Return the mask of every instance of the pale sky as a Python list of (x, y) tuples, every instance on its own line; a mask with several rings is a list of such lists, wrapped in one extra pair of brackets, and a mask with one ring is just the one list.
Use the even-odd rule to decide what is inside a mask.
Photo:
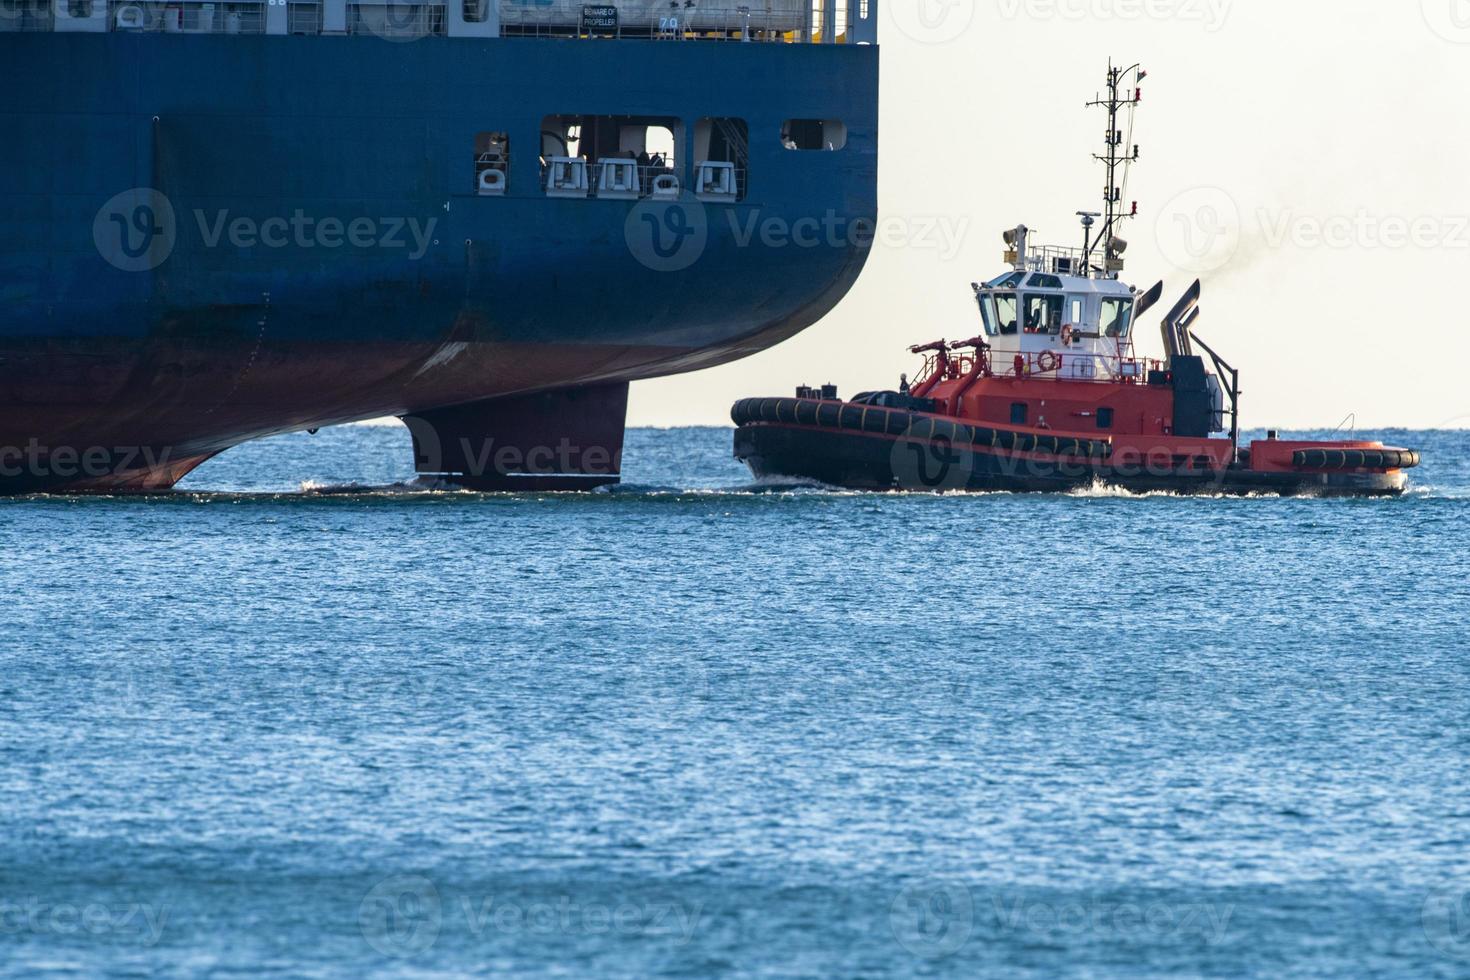
[[(728, 407), (742, 396), (789, 394), (798, 383), (836, 382), (844, 395), (891, 386), (918, 361), (904, 352), (908, 344), (976, 335), (979, 324), (968, 284), (1003, 271), (1001, 230), (1025, 222), (1037, 244), (1078, 245), (1077, 210), (1099, 210), (1104, 171), (1090, 160), (1107, 126), (1100, 111), (1082, 108), (1101, 86), (1108, 58), (1148, 69), (1135, 137), (1144, 153), (1126, 195), (1140, 203), (1140, 217), (1122, 232), (1131, 244), (1124, 280), (1143, 288), (1166, 281), (1166, 308), (1203, 271), (1203, 314), (1197, 333), (1241, 369), (1246, 426), (1333, 427), (1354, 412), (1361, 428), (1470, 426), (1470, 395), (1456, 345), (1470, 300), (1470, 0), (880, 0), (882, 67), (880, 218), (894, 240), (876, 247), (854, 291), (825, 320), (772, 351), (716, 370), (633, 385), (629, 425), (729, 424)], [(1158, 354), (1160, 309), (1139, 325), (1140, 353)]]

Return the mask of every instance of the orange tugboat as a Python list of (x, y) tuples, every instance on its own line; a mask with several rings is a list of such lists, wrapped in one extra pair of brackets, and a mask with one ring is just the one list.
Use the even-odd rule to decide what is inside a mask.
[(1098, 157), (1109, 171), (1104, 213), (1082, 212), (1083, 248), (1034, 247), (1025, 225), (1005, 233), (1007, 272), (973, 288), (984, 333), (967, 341), (930, 343), (910, 348), (927, 359), (914, 385), (839, 401), (834, 388), (798, 388), (795, 398), (749, 398), (734, 405), (735, 453), (759, 477), (794, 477), (859, 490), (1066, 491), (1101, 484), (1139, 492), (1369, 496), (1399, 495), (1407, 488), (1406, 470), (1420, 465), (1419, 453), (1368, 441), (1285, 441), (1274, 436), (1241, 446), (1239, 373), (1196, 335), (1202, 284), (1196, 281), (1162, 319), (1162, 357), (1142, 358), (1135, 349), (1134, 326), (1161, 301), (1163, 282), (1142, 293), (1120, 280), (1127, 244), (1116, 234), (1124, 220), (1137, 215), (1137, 205), (1124, 212), (1119, 179), (1140, 154), (1124, 140), (1118, 117), (1137, 108), (1145, 73), (1137, 67), (1108, 70), (1107, 95), (1091, 103), (1108, 111), (1107, 153)]

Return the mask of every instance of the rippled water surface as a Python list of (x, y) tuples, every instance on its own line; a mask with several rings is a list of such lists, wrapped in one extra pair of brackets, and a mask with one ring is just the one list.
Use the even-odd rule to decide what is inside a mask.
[(355, 427), (243, 446), (200, 469), (171, 498), (0, 500), (0, 973), (8, 975), (295, 975), (1171, 977), (1175, 976), (1470, 977), (1470, 440), (1464, 433), (1375, 433), (1428, 454), (1409, 497), (1391, 501), (1136, 498), (1104, 492), (1062, 497), (862, 495), (754, 485), (732, 459), (727, 429), (631, 432), (624, 489), (580, 497), (414, 492), (406, 432), (394, 427)]

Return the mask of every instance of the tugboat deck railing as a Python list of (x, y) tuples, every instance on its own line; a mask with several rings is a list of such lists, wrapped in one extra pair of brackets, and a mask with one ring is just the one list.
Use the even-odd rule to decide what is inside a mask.
[(1032, 247), (1028, 250), (1021, 264), (1025, 271), (1057, 275), (1067, 275), (1084, 276), (1088, 275), (1088, 255), (1083, 249), (1052, 246)]
[[(954, 351), (927, 354), (923, 367), (910, 385), (916, 389), (928, 384), (965, 378), (975, 374), (977, 357), (982, 360), (979, 376), (989, 378), (1021, 378), (1095, 384), (1145, 384), (1150, 371), (1164, 370), (1163, 361), (1135, 357), (1131, 353), (1109, 354), (1064, 351), (1015, 353), (987, 349), (978, 351)], [(1090, 371), (1077, 371), (1072, 367), (1077, 364), (1090, 365)], [(1014, 360), (1018, 356), (1024, 360), (1019, 374)], [(1045, 369), (1050, 358), (1057, 358), (1056, 367)]]

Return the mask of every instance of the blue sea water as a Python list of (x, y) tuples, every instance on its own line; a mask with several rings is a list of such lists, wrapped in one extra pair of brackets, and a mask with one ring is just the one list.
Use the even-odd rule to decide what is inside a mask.
[(1428, 454), (1407, 498), (1388, 501), (1139, 498), (1102, 491), (1059, 497), (870, 495), (751, 485), (721, 429), (631, 432), (622, 490), (579, 496), (413, 492), (402, 428), (352, 427), (246, 445), (201, 468), (170, 498), (0, 500), (0, 975), (771, 977), (1470, 977), (1470, 436), (1457, 432), (1378, 433)]

